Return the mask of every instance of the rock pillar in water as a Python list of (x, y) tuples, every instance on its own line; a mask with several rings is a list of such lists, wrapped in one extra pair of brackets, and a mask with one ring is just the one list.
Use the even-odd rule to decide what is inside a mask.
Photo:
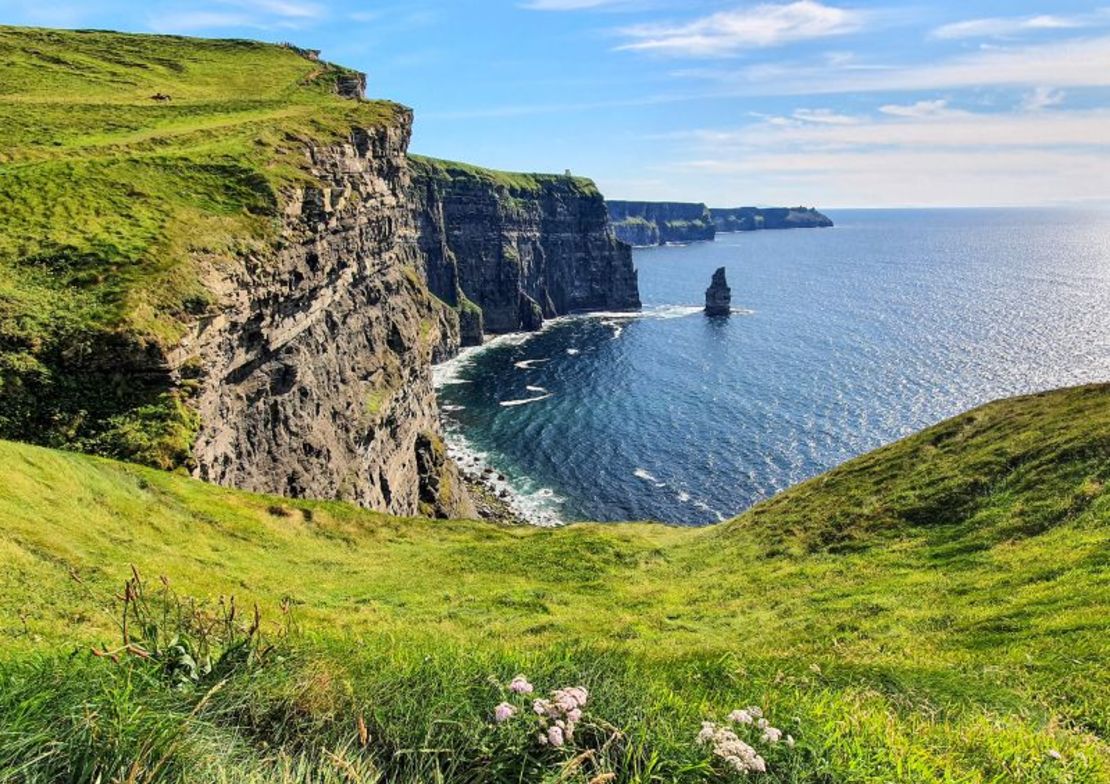
[(706, 298), (705, 313), (709, 316), (729, 316), (731, 311), (731, 291), (726, 280), (725, 268), (721, 267), (714, 273), (710, 287), (706, 290)]

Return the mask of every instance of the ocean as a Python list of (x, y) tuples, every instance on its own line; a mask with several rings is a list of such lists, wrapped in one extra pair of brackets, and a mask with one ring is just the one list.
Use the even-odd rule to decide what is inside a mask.
[[(683, 525), (704, 525), (732, 517), (762, 499), (883, 444), (993, 399), (1063, 386), (1110, 380), (1110, 213), (1058, 210), (829, 211), (837, 228), (719, 235), (717, 242), (635, 250), (644, 310), (638, 314), (601, 313), (555, 319), (541, 333), (500, 337), (436, 369), (440, 403), (452, 453), (467, 467), (491, 466), (521, 514), (534, 522), (654, 520)], [(725, 266), (736, 312), (728, 319), (709, 319), (700, 312), (711, 274)]]

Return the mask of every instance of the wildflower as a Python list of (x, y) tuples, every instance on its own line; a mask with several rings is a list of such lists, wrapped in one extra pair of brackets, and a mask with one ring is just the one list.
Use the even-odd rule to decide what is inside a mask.
[(567, 712), (567, 720), (573, 724), (579, 722), (581, 719), (583, 714), (580, 708), (576, 708), (571, 710)]
[(742, 740), (732, 731), (724, 727), (719, 727), (711, 722), (703, 722), (702, 729), (696, 738), (701, 745), (711, 744), (713, 754), (721, 759), (737, 772), (743, 774), (766, 771), (766, 762), (753, 748)]
[(533, 703), (533, 711), (538, 715), (543, 716), (547, 715), (551, 712), (553, 707), (551, 702), (545, 699), (536, 699)]
[(746, 710), (740, 709), (741, 710), (736, 710), (729, 714), (728, 720), (735, 723), (748, 725), (752, 724), (754, 720), (752, 715)]
[(1054, 760), (1058, 761), (1062, 759), (1062, 754), (1058, 751), (1054, 749), (1051, 749), (1046, 752), (1047, 756)]
[(795, 745), (795, 740), (789, 733), (786, 737), (785, 742), (788, 747), (793, 748)]
[(516, 714), (517, 708), (509, 703), (503, 702), (495, 707), (494, 712), (494, 716), (496, 723), (502, 723), (506, 721)]
[(534, 690), (533, 685), (522, 675), (518, 675), (512, 679), (508, 687), (511, 692), (518, 694), (531, 694)]
[(564, 730), (557, 726), (548, 727), (547, 734), (547, 740), (551, 746), (558, 748), (564, 746)]
[(762, 737), (764, 741), (772, 744), (776, 744), (782, 739), (783, 733), (780, 729), (768, 725), (764, 728), (764, 732)]
[(756, 726), (760, 729), (764, 729), (769, 726), (769, 722), (764, 718), (759, 718), (756, 722)]

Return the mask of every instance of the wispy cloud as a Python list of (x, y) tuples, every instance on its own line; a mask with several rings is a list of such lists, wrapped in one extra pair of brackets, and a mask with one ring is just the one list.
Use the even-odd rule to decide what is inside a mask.
[(933, 37), (944, 39), (980, 38), (998, 38), (1011, 37), (1036, 31), (1076, 29), (1093, 26), (1100, 21), (1106, 22), (1110, 21), (1110, 17), (1103, 13), (1092, 15), (1065, 16), (1049, 15), (1039, 15), (1019, 17), (997, 17), (973, 19), (941, 26), (933, 31)]
[(884, 114), (895, 117), (910, 118), (918, 119), (923, 118), (949, 117), (965, 113), (950, 109), (948, 100), (944, 99), (926, 100), (904, 105), (900, 104), (888, 104), (880, 107), (879, 111)]
[(771, 117), (731, 131), (703, 130), (677, 134), (688, 141), (701, 142), (716, 149), (750, 150), (771, 147), (788, 147), (799, 150), (898, 147), (917, 149), (958, 147), (988, 149), (1008, 147), (1091, 147), (1110, 148), (1110, 110), (1092, 110), (1045, 113), (1005, 112), (992, 114), (943, 109), (930, 113), (914, 114), (890, 112), (896, 107), (881, 107), (879, 117), (864, 115), (852, 118), (851, 122), (826, 123), (798, 122), (796, 113), (788, 117)]
[(1042, 111), (1048, 108), (1061, 105), (1066, 100), (1066, 95), (1061, 91), (1046, 87), (1039, 87), (1025, 96), (1022, 103), (1022, 108), (1028, 112), (1037, 112)]
[(992, 87), (1036, 87), (1050, 84), (1059, 87), (1110, 87), (1110, 36), (1103, 36), (980, 50), (921, 65), (863, 65), (856, 63), (841, 67), (826, 61), (764, 63), (737, 69), (688, 69), (675, 74), (684, 77), (696, 77), (731, 87), (736, 95), (794, 94), (799, 95), (833, 94), (857, 92), (916, 91)]
[(731, 56), (748, 49), (773, 47), (793, 42), (831, 37), (856, 32), (864, 26), (864, 15), (861, 11), (825, 5), (815, 0), (798, 0), (785, 4), (766, 4), (719, 12), (687, 22), (668, 24), (645, 24), (626, 27), (618, 32), (629, 40), (617, 49), (650, 52), (676, 56), (705, 57)]
[(668, 164), (672, 174), (697, 180), (706, 191), (725, 187), (739, 176), (762, 183), (757, 199), (787, 201), (803, 193), (820, 194), (828, 203), (849, 204), (887, 203), (892, 205), (1027, 204), (1074, 199), (1107, 199), (1110, 195), (1110, 109), (1027, 114), (1021, 110), (992, 114), (953, 110), (943, 100), (912, 105), (881, 107), (877, 115), (861, 115), (848, 124), (798, 122), (798, 111), (786, 116), (765, 118), (735, 129), (707, 129), (672, 134), (690, 158)]
[(322, 19), (326, 14), (324, 7), (316, 3), (303, 0), (217, 0), (207, 5), (199, 3), (183, 8), (174, 5), (148, 18), (149, 27), (157, 32), (188, 33), (226, 28), (243, 28), (263, 30), (274, 29), (296, 29), (310, 25)]

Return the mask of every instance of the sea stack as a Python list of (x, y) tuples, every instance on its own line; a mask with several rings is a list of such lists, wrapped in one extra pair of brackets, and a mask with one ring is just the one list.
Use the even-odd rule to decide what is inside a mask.
[(706, 290), (706, 298), (705, 313), (709, 316), (729, 316), (731, 312), (731, 291), (727, 283), (725, 268), (721, 267), (714, 273), (710, 287)]

